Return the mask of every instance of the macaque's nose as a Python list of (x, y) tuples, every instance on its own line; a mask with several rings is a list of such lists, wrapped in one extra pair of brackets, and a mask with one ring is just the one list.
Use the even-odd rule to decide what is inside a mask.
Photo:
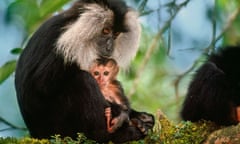
[(106, 83), (106, 79), (104, 79), (104, 76), (100, 76), (102, 77), (99, 77), (98, 82), (99, 85), (104, 86), (105, 86), (107, 82)]
[(100, 80), (101, 81), (99, 82), (104, 83), (104, 79), (101, 75)]
[(102, 84), (103, 80), (103, 79), (100, 75), (97, 79), (97, 83), (100, 84)]

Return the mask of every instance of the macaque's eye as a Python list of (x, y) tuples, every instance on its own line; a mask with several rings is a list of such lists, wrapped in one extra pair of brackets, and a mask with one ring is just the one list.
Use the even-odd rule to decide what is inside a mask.
[(115, 32), (114, 35), (115, 38), (119, 36), (120, 34), (120, 32)]
[(109, 28), (103, 28), (102, 33), (105, 35), (107, 35), (111, 33), (111, 29)]
[(100, 73), (97, 71), (96, 70), (93, 74), (96, 76), (98, 76)]
[(109, 74), (108, 70), (107, 72), (106, 70), (104, 73), (105, 76), (108, 76)]

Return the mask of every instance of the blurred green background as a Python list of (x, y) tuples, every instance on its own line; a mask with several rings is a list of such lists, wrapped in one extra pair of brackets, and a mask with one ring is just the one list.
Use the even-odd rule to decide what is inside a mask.
[[(207, 55), (215, 51), (219, 47), (227, 45), (235, 45), (239, 43), (240, 33), (240, 0), (234, 0), (230, 1), (226, 0), (126, 0), (127, 3), (139, 11), (142, 28), (142, 36), (139, 50), (136, 57), (132, 62), (131, 66), (126, 70), (120, 72), (119, 79), (121, 81), (126, 93), (130, 100), (133, 108), (140, 111), (146, 111), (155, 114), (160, 108), (172, 121), (176, 123), (180, 121), (179, 112), (190, 81), (197, 67), (201, 65), (204, 61)], [(30, 36), (39, 26), (45, 20), (55, 14), (69, 7), (73, 1), (70, 0), (1, 0), (0, 3), (0, 101), (0, 137), (10, 136), (19, 137), (29, 135), (21, 116), (16, 99), (14, 84), (14, 74), (16, 63), (21, 52)]]

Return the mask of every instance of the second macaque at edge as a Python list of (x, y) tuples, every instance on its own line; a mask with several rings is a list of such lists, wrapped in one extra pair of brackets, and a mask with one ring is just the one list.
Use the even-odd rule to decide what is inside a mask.
[[(131, 123), (129, 119), (130, 107), (129, 101), (128, 100), (124, 93), (124, 91), (122, 87), (120, 82), (117, 79), (117, 75), (119, 71), (119, 68), (115, 60), (111, 59), (97, 59), (93, 64), (90, 69), (90, 72), (92, 75), (96, 80), (105, 99), (109, 102), (109, 107), (105, 108), (105, 114), (107, 121), (107, 130), (110, 134), (116, 131), (125, 122)], [(113, 112), (111, 108), (112, 107), (120, 107), (121, 112)]]

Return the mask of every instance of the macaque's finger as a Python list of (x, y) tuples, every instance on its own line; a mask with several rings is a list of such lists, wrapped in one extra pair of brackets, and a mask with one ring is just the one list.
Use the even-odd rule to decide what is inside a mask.
[(236, 109), (237, 121), (240, 122), (240, 107), (239, 105)]
[(111, 118), (111, 109), (112, 108), (109, 107), (105, 108), (105, 116)]

